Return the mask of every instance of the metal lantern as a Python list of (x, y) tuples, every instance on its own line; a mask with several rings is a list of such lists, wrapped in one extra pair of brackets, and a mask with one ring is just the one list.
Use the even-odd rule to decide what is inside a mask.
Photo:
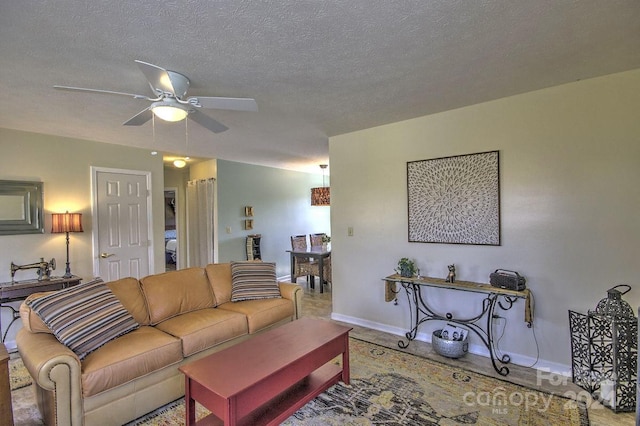
[[(626, 301), (622, 300), (622, 296), (631, 290), (631, 286), (624, 285), (619, 285), (607, 290), (607, 297), (601, 300), (596, 307), (595, 311), (599, 314), (613, 317), (624, 318), (634, 318), (634, 312), (631, 306)], [(622, 287), (626, 288), (626, 291), (622, 292), (616, 289)]]
[[(632, 288), (627, 285), (619, 285), (607, 290), (607, 297), (598, 303), (595, 310), (590, 310), (586, 315), (569, 310), (569, 316), (571, 337), (573, 382), (585, 389), (604, 404), (615, 411), (634, 411), (636, 406), (637, 350), (638, 322), (630, 305), (621, 298)], [(617, 290), (624, 287), (624, 291)]]

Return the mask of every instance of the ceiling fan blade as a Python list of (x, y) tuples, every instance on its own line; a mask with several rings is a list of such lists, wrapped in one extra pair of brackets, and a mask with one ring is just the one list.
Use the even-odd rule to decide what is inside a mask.
[(211, 131), (215, 133), (220, 133), (229, 129), (221, 123), (197, 110), (193, 110), (189, 113), (188, 117), (197, 123)]
[(145, 123), (151, 119), (153, 115), (151, 108), (150, 107), (143, 110), (128, 120), (122, 125), (139, 126)]
[(218, 109), (242, 111), (250, 111), (255, 112), (259, 110), (255, 99), (249, 98), (239, 98), (217, 97), (191, 97), (186, 100), (192, 105), (210, 109)]
[(189, 79), (180, 74), (146, 62), (135, 60), (141, 70), (147, 79), (154, 93), (158, 95), (162, 93), (169, 93), (178, 98), (185, 96), (189, 87)]
[(77, 91), (93, 93), (100, 93), (105, 94), (120, 95), (132, 97), (136, 99), (142, 99), (152, 101), (156, 101), (160, 99), (153, 99), (143, 95), (134, 94), (114, 91), (105, 90), (74, 87), (55, 85), (53, 87), (58, 90)]

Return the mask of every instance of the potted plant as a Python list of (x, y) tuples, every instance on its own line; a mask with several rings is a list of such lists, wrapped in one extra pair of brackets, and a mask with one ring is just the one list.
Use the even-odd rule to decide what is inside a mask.
[(416, 266), (414, 261), (408, 258), (404, 257), (398, 261), (398, 265), (395, 271), (403, 277), (413, 277), (418, 270)]
[(331, 237), (330, 236), (325, 234), (325, 235), (322, 236), (322, 246), (324, 250), (326, 250), (328, 246), (328, 243), (331, 241)]

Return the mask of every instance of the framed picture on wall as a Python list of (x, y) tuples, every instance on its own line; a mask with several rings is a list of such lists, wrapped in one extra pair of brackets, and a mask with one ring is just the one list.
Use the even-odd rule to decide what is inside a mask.
[(408, 242), (486, 245), (500, 245), (500, 193), (499, 170), (499, 150), (479, 153), (407, 162), (408, 212)]
[(253, 221), (252, 219), (248, 219), (246, 220), (245, 221), (245, 230), (252, 230), (253, 228)]
[(254, 213), (253, 212), (253, 207), (251, 206), (245, 206), (245, 216), (248, 217), (253, 217)]

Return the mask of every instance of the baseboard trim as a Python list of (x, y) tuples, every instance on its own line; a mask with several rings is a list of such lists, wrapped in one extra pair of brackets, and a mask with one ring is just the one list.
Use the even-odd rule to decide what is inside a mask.
[[(536, 369), (543, 374), (550, 374), (562, 376), (570, 379), (571, 375), (571, 366), (557, 363), (541, 359), (537, 360), (533, 357), (521, 354), (510, 353), (511, 363), (517, 365)], [(405, 329), (355, 317), (348, 316), (337, 313), (331, 313), (331, 319), (396, 335), (404, 337), (406, 333)], [(469, 344), (469, 352), (473, 354), (483, 356), (489, 359), (489, 351), (484, 345), (474, 344)], [(428, 343), (431, 343), (431, 335), (426, 333), (419, 332), (416, 337), (416, 340)]]

